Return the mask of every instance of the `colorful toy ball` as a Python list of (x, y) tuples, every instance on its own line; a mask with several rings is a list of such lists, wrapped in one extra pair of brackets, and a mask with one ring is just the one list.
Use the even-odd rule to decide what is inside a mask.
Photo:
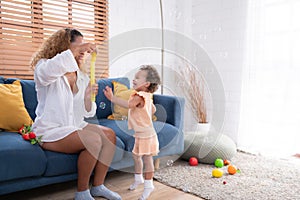
[(190, 157), (189, 161), (189, 165), (192, 166), (197, 166), (198, 164), (198, 159), (195, 157)]
[(216, 168), (212, 170), (212, 176), (216, 178), (219, 178), (223, 176), (223, 170), (219, 169), (220, 168)]
[(222, 168), (224, 165), (223, 160), (219, 158), (217, 158), (214, 163), (217, 168)]
[(226, 159), (224, 159), (223, 162), (225, 166), (226, 166), (230, 164), (230, 161)]
[(238, 170), (237, 169), (234, 165), (228, 165), (227, 170), (230, 175), (234, 175)]

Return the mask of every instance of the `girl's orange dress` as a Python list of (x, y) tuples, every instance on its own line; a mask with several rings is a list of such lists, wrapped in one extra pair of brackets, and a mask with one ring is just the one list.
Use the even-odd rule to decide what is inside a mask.
[(155, 107), (153, 103), (152, 97), (152, 93), (142, 92), (136, 92), (131, 95), (129, 101), (136, 95), (142, 96), (145, 102), (144, 107), (140, 108), (136, 107), (128, 110), (128, 129), (134, 129), (135, 133), (134, 135), (135, 139), (135, 143), (132, 152), (137, 155), (150, 155), (154, 156), (158, 154), (159, 150), (159, 144), (156, 132), (153, 126), (152, 120), (152, 116), (155, 111)]

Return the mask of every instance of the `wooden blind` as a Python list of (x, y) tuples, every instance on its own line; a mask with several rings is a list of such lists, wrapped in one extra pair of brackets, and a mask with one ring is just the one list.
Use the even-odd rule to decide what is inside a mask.
[[(95, 42), (98, 46), (98, 50), (96, 64), (96, 78), (108, 77), (108, 0), (20, 0), (0, 0), (0, 16), (1, 20), (0, 35), (0, 75), (7, 78), (14, 77), (25, 79), (33, 79), (33, 72), (30, 66), (30, 61), (32, 56), (38, 49), (44, 40), (48, 38), (54, 32), (61, 28), (76, 28), (83, 34), (85, 42)], [(88, 57), (85, 65), (89, 65)]]

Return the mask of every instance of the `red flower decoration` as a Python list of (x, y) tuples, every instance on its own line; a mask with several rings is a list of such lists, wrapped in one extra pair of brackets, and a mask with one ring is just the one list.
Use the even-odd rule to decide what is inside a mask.
[(29, 125), (23, 125), (19, 130), (19, 132), (22, 136), (24, 140), (30, 141), (31, 144), (35, 144), (41, 141), (41, 137), (43, 136), (36, 137), (36, 135), (33, 131), (32, 133), (32, 127)]

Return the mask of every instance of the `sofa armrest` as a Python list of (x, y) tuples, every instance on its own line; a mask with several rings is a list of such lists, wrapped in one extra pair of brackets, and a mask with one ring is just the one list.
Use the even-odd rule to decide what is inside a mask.
[(184, 98), (180, 97), (164, 95), (154, 94), (153, 97), (153, 101), (156, 106), (157, 112), (156, 110), (155, 117), (156, 115), (158, 121), (166, 122), (173, 125), (179, 129), (181, 130), (183, 129), (184, 111), (184, 105), (185, 101)]

